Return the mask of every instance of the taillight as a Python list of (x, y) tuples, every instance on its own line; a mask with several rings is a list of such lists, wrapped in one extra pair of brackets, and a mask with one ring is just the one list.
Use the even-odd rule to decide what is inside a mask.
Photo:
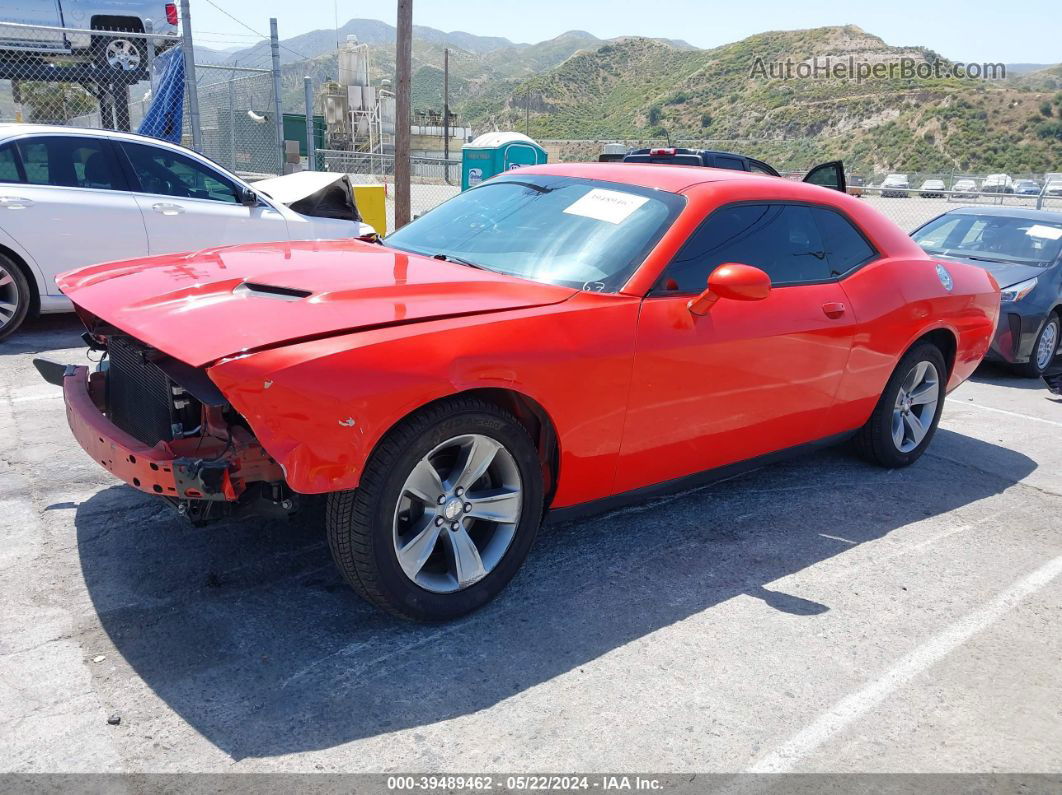
[(670, 148), (656, 148), (650, 149), (649, 156), (672, 156), (676, 155), (676, 148), (672, 147)]
[(178, 23), (178, 13), (176, 4), (172, 3), (166, 3), (165, 8), (166, 20), (169, 25), (176, 26)]

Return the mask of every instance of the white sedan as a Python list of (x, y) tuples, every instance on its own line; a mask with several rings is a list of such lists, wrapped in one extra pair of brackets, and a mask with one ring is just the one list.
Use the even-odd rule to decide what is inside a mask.
[[(18, 124), (0, 124), (0, 340), (14, 331), (26, 318), (41, 313), (72, 311), (71, 303), (57, 291), (55, 277), (62, 272), (91, 264), (240, 243), (372, 236), (373, 228), (361, 222), (347, 182), (343, 191), (328, 190), (296, 202), (276, 184), (288, 177), (262, 182), (257, 189), (193, 151), (156, 139), (115, 131)], [(299, 187), (347, 181), (340, 175), (321, 175), (319, 180), (300, 178)], [(314, 215), (298, 212), (287, 205), (310, 209)], [(269, 198), (270, 184), (283, 202)]]

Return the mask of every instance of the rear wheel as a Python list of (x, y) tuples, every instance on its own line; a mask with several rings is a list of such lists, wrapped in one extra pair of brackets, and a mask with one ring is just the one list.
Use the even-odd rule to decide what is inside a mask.
[(543, 511), (543, 484), (537, 452), (526, 430), (511, 415), (494, 405), (476, 399), (458, 398), (437, 405), (406, 420), (382, 441), (367, 464), (358, 489), (329, 496), (327, 524), (329, 541), (336, 564), (352, 587), (366, 599), (400, 617), (422, 621), (450, 620), (480, 607), (499, 593), (524, 561), (536, 535)]
[(144, 71), (147, 65), (147, 55), (145, 45), (145, 40), (131, 37), (124, 37), (116, 31), (115, 35), (98, 35), (93, 37), (91, 46), (94, 63), (98, 66), (125, 73), (136, 73)]
[(943, 406), (947, 372), (943, 355), (938, 347), (930, 343), (920, 343), (902, 358), (884, 390), (873, 413), (856, 437), (856, 446), (862, 456), (873, 463), (890, 468), (906, 466), (917, 460), (929, 445), (938, 425)]
[(21, 269), (6, 257), (0, 254), (0, 341), (11, 334), (22, 324), (28, 313), (31, 303), (31, 296), (29, 284)]
[(1036, 339), (1031, 353), (1029, 362), (1016, 367), (1017, 372), (1027, 377), (1038, 378), (1050, 367), (1058, 351), (1062, 328), (1058, 315), (1053, 313), (1048, 318)]

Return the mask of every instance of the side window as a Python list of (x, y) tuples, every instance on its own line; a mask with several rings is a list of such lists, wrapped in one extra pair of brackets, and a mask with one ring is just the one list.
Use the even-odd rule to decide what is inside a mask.
[(764, 164), (750, 159), (749, 162), (749, 167), (751, 172), (766, 174), (772, 176), (776, 176), (774, 171)]
[(17, 141), (17, 145), (24, 169), (26, 180), (29, 184), (113, 190), (120, 190), (124, 187), (105, 141), (76, 137), (48, 136)]
[(774, 286), (793, 285), (830, 279), (831, 275), (818, 229), (807, 206), (783, 204), (744, 204), (723, 207), (713, 212), (689, 238), (666, 269), (660, 293), (676, 292), (698, 293), (704, 290), (708, 275), (721, 264), (735, 262), (755, 266), (767, 272)]
[(832, 275), (839, 276), (844, 274), (872, 259), (876, 253), (859, 231), (841, 214), (831, 210), (822, 208), (809, 208), (818, 227)]
[(236, 186), (211, 169), (190, 158), (163, 148), (128, 142), (121, 142), (140, 183), (142, 192), (183, 198), (202, 199), (234, 204), (238, 202)]
[(746, 170), (744, 162), (738, 158), (726, 156), (716, 156), (715, 159), (714, 166), (718, 168), (743, 171)]
[(0, 148), (0, 182), (7, 183), (13, 183), (22, 182), (15, 150), (13, 145), (9, 144)]

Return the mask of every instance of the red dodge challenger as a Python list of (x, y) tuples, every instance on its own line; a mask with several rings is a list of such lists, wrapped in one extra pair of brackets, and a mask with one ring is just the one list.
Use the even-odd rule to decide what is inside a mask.
[(129, 485), (168, 500), (195, 522), (245, 510), (296, 511), (309, 495), (327, 495), (327, 535), (344, 578), (364, 597), (397, 615), (420, 620), (450, 619), (482, 606), (503, 588), (524, 561), (545, 512), (567, 515), (685, 487), (762, 464), (782, 453), (852, 437), (864, 457), (889, 468), (916, 461), (932, 440), (946, 395), (972, 373), (989, 346), (999, 311), (999, 287), (983, 269), (935, 260), (866, 203), (830, 189), (758, 174), (668, 165), (562, 164), (522, 169), (485, 181), (376, 244), (351, 240), (247, 245), (85, 268), (59, 280), (87, 327), (86, 341), (102, 355), (96, 369), (37, 362), (43, 376), (63, 386), (70, 427), (87, 453)]

